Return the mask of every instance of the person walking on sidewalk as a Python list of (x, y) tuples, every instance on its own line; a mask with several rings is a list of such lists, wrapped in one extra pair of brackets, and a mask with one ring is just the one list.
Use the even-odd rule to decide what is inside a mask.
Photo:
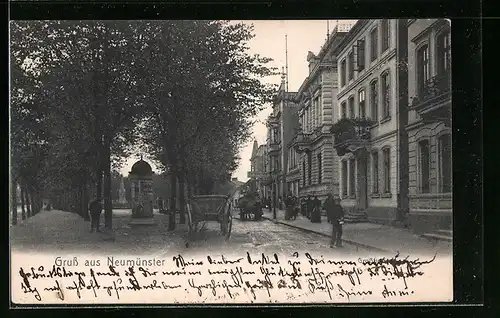
[(313, 201), (313, 208), (310, 219), (312, 223), (321, 223), (321, 202), (315, 194)]
[(331, 248), (336, 247), (342, 247), (342, 226), (344, 222), (343, 220), (344, 216), (344, 212), (342, 207), (340, 203), (340, 199), (335, 197), (335, 200), (329, 200), (327, 206), (326, 205), (327, 210), (327, 214), (328, 214), (333, 226), (330, 246)]
[(89, 210), (91, 218), (91, 228), (90, 232), (93, 232), (94, 229), (96, 229), (96, 232), (101, 232), (99, 228), (100, 224), (100, 217), (102, 210), (102, 208), (101, 199), (97, 199), (93, 201), (92, 201), (89, 206)]
[(313, 209), (313, 201), (311, 195), (308, 195), (306, 202), (306, 216), (309, 220)]

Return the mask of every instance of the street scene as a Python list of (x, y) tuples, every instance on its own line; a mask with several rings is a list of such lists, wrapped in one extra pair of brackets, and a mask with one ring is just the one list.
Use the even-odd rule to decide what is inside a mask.
[[(453, 246), (451, 153), (451, 22), (445, 19), (296, 20), (296, 21), (12, 21), (10, 25), (10, 254), (18, 265), (25, 259), (39, 255), (75, 255), (79, 253), (106, 258), (115, 255), (152, 256), (171, 260), (175, 255), (245, 255), (262, 253), (262, 266), (269, 261), (263, 254), (297, 257), (306, 254), (311, 265), (324, 264), (323, 258), (359, 260), (362, 268), (362, 257), (394, 258), (389, 279), (414, 277), (422, 262), (394, 265), (400, 255), (430, 257), (429, 265), (439, 255), (439, 269), (425, 279), (436, 282), (435, 276), (446, 280), (447, 289), (430, 296), (449, 297), (452, 284), (451, 259)], [(327, 288), (329, 301), (365, 296), (375, 291), (360, 290), (350, 275), (349, 280), (355, 288), (347, 291), (339, 283), (337, 296), (333, 297), (328, 287), (309, 287), (309, 292), (287, 295), (288, 300), (311, 297), (315, 290)], [(416, 291), (390, 290), (383, 282), (379, 297), (411, 296)], [(38, 293), (22, 273), (23, 298)], [(266, 275), (265, 284), (259, 279), (260, 289), (273, 286)], [(371, 277), (373, 268), (358, 270)], [(60, 301), (65, 298), (57, 280)], [(312, 253), (323, 260), (311, 260)]]

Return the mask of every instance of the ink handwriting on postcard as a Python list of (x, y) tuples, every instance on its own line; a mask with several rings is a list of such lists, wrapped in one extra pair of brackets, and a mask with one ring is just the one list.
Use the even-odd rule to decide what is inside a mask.
[(240, 257), (212, 256), (194, 258), (176, 255), (168, 259), (122, 259), (118, 257), (91, 259), (76, 257), (66, 259), (56, 257), (51, 264), (31, 264), (13, 269), (13, 293), (19, 294), (25, 303), (77, 303), (81, 302), (118, 303), (126, 302), (141, 303), (213, 303), (230, 302), (237, 303), (316, 302), (372, 302), (409, 301), (416, 292), (415, 288), (426, 274), (425, 270), (434, 262), (435, 258), (421, 259), (396, 255), (391, 258), (361, 258), (352, 260), (332, 259), (310, 253), (295, 253), (287, 257), (263, 253), (252, 255), (248, 252)]

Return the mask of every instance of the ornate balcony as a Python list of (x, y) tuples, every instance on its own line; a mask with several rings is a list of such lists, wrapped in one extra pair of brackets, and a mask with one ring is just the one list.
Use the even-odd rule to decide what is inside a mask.
[(355, 154), (363, 150), (368, 150), (371, 136), (370, 129), (373, 123), (369, 120), (356, 118), (357, 119), (342, 118), (332, 126), (331, 131), (334, 137), (334, 146), (339, 156), (343, 156), (345, 154), (350, 152)]
[(312, 150), (313, 133), (304, 133), (300, 132), (296, 134), (292, 140), (291, 144), (297, 152), (307, 152)]
[(427, 81), (421, 90), (411, 101), (411, 107), (417, 111), (424, 121), (443, 121), (445, 125), (450, 126), (451, 122), (451, 78), (449, 74), (436, 76)]

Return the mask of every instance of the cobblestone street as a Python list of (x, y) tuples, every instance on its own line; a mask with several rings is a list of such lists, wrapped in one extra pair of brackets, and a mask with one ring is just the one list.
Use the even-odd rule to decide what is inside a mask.
[[(61, 253), (72, 254), (77, 252), (90, 253), (102, 255), (154, 255), (160, 257), (168, 257), (175, 254), (191, 252), (198, 253), (203, 252), (219, 254), (227, 252), (244, 253), (248, 251), (252, 253), (264, 252), (268, 253), (275, 252), (290, 256), (295, 251), (303, 252), (308, 251), (328, 254), (349, 255), (358, 254), (364, 251), (354, 246), (346, 245), (340, 249), (330, 249), (328, 238), (314, 233), (305, 232), (265, 220), (259, 221), (241, 221), (234, 218), (231, 236), (228, 241), (220, 233), (220, 225), (212, 222), (207, 223), (204, 230), (188, 243), (186, 225), (177, 225), (177, 229), (173, 232), (167, 231), (168, 220), (167, 216), (155, 213), (156, 226), (129, 226), (131, 210), (114, 210), (113, 226), (115, 231), (113, 236), (107, 233), (89, 233), (90, 222), (86, 222), (76, 214), (59, 211), (44, 211), (16, 226), (11, 228), (11, 247), (13, 253), (34, 251), (45, 253)], [(103, 215), (100, 222), (103, 223)]]

